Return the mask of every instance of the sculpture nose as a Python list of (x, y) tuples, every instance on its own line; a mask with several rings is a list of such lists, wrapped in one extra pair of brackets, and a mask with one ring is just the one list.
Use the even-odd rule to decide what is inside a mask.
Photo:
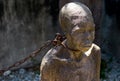
[(81, 29), (77, 26), (75, 26), (72, 30), (72, 32), (76, 32), (74, 31)]
[(86, 39), (88, 39), (88, 41), (91, 37), (90, 33), (88, 32), (86, 32), (85, 35)]

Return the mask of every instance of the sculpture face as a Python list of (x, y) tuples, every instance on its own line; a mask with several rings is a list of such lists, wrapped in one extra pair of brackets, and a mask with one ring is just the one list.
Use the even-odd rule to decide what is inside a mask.
[(73, 44), (80, 47), (80, 49), (84, 52), (88, 50), (91, 46), (94, 39), (94, 35), (95, 31), (94, 27), (88, 25), (84, 26), (80, 26), (82, 25), (78, 23), (78, 25), (75, 25), (72, 30), (68, 35), (69, 35), (68, 38), (69, 41), (72, 41), (72, 45)]
[(60, 16), (60, 21), (63, 31), (67, 32), (66, 33), (67, 40), (69, 43), (68, 45), (73, 48), (75, 49), (79, 49), (83, 51), (84, 52), (88, 50), (91, 46), (94, 39), (94, 37), (95, 29), (92, 15), (89, 9), (84, 5), (78, 4), (79, 3), (74, 4), (76, 3), (72, 3), (70, 4), (69, 4), (65, 6), (61, 9)]

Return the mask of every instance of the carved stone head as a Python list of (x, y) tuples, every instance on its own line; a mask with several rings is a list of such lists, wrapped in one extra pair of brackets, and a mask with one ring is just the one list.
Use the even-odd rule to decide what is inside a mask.
[(88, 7), (81, 3), (76, 2), (72, 2), (70, 3), (69, 3), (62, 7), (62, 8), (59, 15), (59, 19), (61, 27), (65, 34), (67, 38), (68, 43), (71, 48), (81, 49), (84, 52), (88, 50), (91, 46), (94, 39), (95, 29), (95, 25), (93, 19), (92, 14)]

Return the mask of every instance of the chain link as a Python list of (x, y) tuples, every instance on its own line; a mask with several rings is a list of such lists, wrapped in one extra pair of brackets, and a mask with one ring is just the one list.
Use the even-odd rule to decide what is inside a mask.
[(56, 33), (55, 39), (51, 41), (52, 40), (50, 40), (43, 44), (43, 46), (42, 46), (37, 50), (32, 53), (28, 56), (21, 60), (15, 63), (7, 68), (0, 70), (0, 74), (2, 74), (6, 71), (12, 69), (12, 68), (20, 66), (22, 64), (32, 58), (36, 57), (38, 54), (40, 52), (44, 49), (48, 47), (52, 44), (54, 46), (61, 45), (61, 42), (66, 39), (64, 35), (63, 37), (60, 33)]

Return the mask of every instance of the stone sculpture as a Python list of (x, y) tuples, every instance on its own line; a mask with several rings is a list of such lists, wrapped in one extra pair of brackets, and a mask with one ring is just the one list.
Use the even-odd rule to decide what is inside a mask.
[(60, 8), (67, 3), (72, 2), (80, 2), (86, 5), (87, 5), (87, 8), (88, 6), (91, 11), (93, 15), (95, 26), (96, 24), (95, 32), (96, 30), (94, 42), (98, 45), (101, 45), (102, 41), (101, 43), (101, 30), (102, 24), (101, 26), (102, 21), (103, 17), (102, 19), (103, 15), (103, 7), (104, 1), (102, 0), (59, 0), (59, 8)]
[(95, 26), (91, 11), (90, 11), (88, 7), (81, 3), (75, 2), (70, 2), (72, 3), (68, 3), (62, 7), (62, 8), (59, 15), (59, 19), (61, 27), (64, 32), (66, 36), (66, 40), (63, 41), (61, 45), (56, 46), (49, 50), (45, 56), (43, 57), (40, 69), (41, 75), (41, 81), (100, 81), (100, 71), (101, 55), (99, 46), (93, 43), (95, 30)]

